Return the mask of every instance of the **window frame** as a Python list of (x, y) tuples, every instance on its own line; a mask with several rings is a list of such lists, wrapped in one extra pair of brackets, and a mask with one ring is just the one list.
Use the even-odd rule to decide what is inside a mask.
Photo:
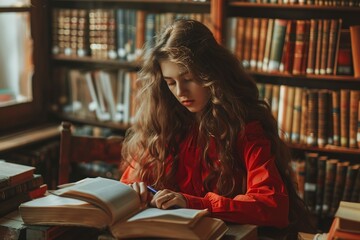
[(12, 105), (0, 107), (0, 135), (16, 132), (22, 129), (26, 129), (46, 123), (48, 121), (47, 106), (47, 96), (49, 85), (49, 36), (49, 30), (47, 26), (48, 16), (48, 0), (31, 0), (30, 6), (20, 7), (0, 7), (0, 14), (4, 12), (28, 12), (30, 15), (30, 19), (31, 35), (33, 39), (33, 56), (34, 72), (32, 82), (33, 100), (29, 102), (19, 103)]

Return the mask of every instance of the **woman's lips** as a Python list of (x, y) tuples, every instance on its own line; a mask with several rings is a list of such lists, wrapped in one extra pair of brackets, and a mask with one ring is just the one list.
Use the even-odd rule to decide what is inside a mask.
[(194, 100), (185, 100), (181, 102), (184, 106), (189, 106), (193, 104), (194, 102)]

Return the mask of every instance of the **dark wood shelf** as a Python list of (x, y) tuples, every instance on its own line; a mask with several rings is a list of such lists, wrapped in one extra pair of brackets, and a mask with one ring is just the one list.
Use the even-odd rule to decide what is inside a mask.
[(343, 88), (360, 90), (360, 78), (356, 78), (352, 76), (344, 76), (336, 75), (338, 76), (330, 75), (295, 75), (283, 73), (276, 73), (272, 72), (272, 73), (265, 72), (249, 71), (250, 74), (259, 82), (279, 84), (284, 84), (292, 86), (306, 87), (313, 88), (321, 88), (332, 89), (334, 90)]
[(57, 118), (62, 120), (63, 121), (67, 121), (83, 125), (85, 124), (90, 125), (101, 127), (110, 128), (118, 132), (120, 132), (125, 133), (125, 132), (130, 126), (130, 124), (124, 124), (119, 122), (105, 121), (100, 121), (96, 119), (85, 118), (81, 118), (73, 114), (56, 112), (52, 112), (53, 115)]
[(56, 65), (61, 66), (59, 65), (66, 66), (73, 65), (77, 67), (90, 67), (109, 68), (107, 67), (114, 68), (120, 68), (137, 69), (140, 67), (141, 63), (140, 61), (130, 62), (122, 60), (117, 59), (113, 60), (108, 60), (98, 59), (90, 57), (83, 57), (61, 56), (52, 56), (52, 60)]
[(135, 8), (140, 10), (144, 10), (152, 12), (197, 12), (201, 13), (210, 12), (210, 1), (204, 2), (189, 0), (147, 0), (143, 1), (137, 0), (79, 0), (75, 1), (71, 0), (51, 0), (53, 7), (80, 8), (78, 7), (91, 8), (112, 8), (116, 7)]
[(26, 145), (41, 141), (59, 136), (60, 136), (60, 125), (58, 124), (49, 124), (51, 125), (46, 125), (28, 129), (26, 130), (20, 131), (13, 134), (6, 135), (2, 135), (0, 138), (0, 152), (2, 152), (10, 150), (18, 147), (22, 147)]
[(26, 6), (22, 7), (0, 7), (0, 13), (3, 12), (27, 12), (31, 11), (31, 7), (29, 6)]
[(355, 149), (342, 147), (338, 146), (330, 145), (326, 145), (326, 146), (322, 148), (316, 147), (300, 144), (287, 143), (287, 144), (291, 149), (305, 151), (310, 151), (328, 153), (336, 153), (352, 155), (360, 155), (360, 149)]
[(343, 19), (343, 24), (347, 29), (350, 25), (360, 21), (360, 7), (326, 6), (311, 5), (269, 4), (248, 3), (244, 2), (229, 2), (227, 13), (227, 17), (232, 17), (236, 16), (247, 17), (272, 18), (293, 19), (312, 19), (316, 18), (327, 19)]

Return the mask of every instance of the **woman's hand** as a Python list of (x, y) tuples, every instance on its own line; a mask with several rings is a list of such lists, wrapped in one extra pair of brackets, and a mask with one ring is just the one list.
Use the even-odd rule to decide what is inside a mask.
[(149, 200), (151, 199), (151, 195), (149, 193), (147, 189), (147, 185), (143, 182), (135, 182), (131, 184), (127, 184), (131, 187), (139, 194), (141, 202), (143, 207), (147, 206)]
[(162, 190), (160, 190), (155, 194), (150, 202), (150, 206), (156, 207), (160, 209), (167, 209), (175, 207), (180, 207), (184, 208), (188, 205), (187, 204), (186, 200), (182, 194), (166, 189)]

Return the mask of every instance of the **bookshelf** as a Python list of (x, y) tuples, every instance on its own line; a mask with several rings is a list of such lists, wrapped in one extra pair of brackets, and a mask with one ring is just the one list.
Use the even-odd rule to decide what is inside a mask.
[[(357, 99), (355, 104), (359, 110), (359, 100), (357, 96), (349, 97), (349, 92), (360, 92), (360, 79), (354, 76), (354, 70), (349, 74), (344, 74), (339, 71), (340, 64), (339, 59), (340, 55), (341, 41), (346, 38), (341, 34), (348, 34), (350, 26), (359, 25), (360, 19), (360, 7), (354, 2), (330, 1), (323, 5), (315, 4), (322, 1), (317, 1), (311, 4), (300, 1), (292, 3), (269, 3), (244, 1), (216, 0), (219, 4), (223, 4), (225, 9), (221, 19), (223, 26), (218, 34), (218, 40), (232, 51), (239, 56), (247, 70), (256, 80), (263, 98), (268, 101), (272, 109), (274, 99), (268, 98), (275, 87), (285, 89), (283, 94), (277, 95), (279, 99), (286, 96), (285, 92), (290, 92), (286, 98), (276, 102), (280, 115), (280, 105), (290, 101), (290, 111), (288, 106), (282, 106), (286, 110), (281, 110), (286, 115), (276, 116), (280, 124), (284, 122), (280, 127), (287, 133), (287, 137), (283, 137), (293, 152), (295, 169), (302, 168), (301, 172), (306, 173), (303, 168), (306, 164), (310, 165), (307, 155), (315, 153), (319, 161), (312, 165), (312, 170), (318, 170), (308, 179), (300, 179), (300, 185), (305, 183), (305, 196), (308, 189), (308, 196), (304, 197), (308, 201), (310, 195), (312, 205), (316, 200), (320, 207), (320, 211), (330, 207), (325, 206), (313, 197), (317, 189), (324, 187), (324, 175), (317, 177), (317, 171), (325, 170), (320, 168), (320, 158), (335, 159), (339, 162), (338, 169), (348, 165), (354, 166), (359, 164), (360, 150), (360, 144), (351, 144), (351, 129), (353, 138), (359, 132), (359, 128), (353, 127), (359, 120), (358, 110), (355, 110), (354, 118), (350, 121), (350, 99)], [(279, 42), (282, 38), (280, 59), (273, 56), (272, 60), (282, 63), (287, 44), (288, 39), (292, 40), (293, 47), (292, 54), (296, 53), (294, 49), (301, 38), (295, 38), (305, 33), (305, 39), (302, 51), (310, 54), (309, 49), (311, 39), (319, 39), (320, 34), (311, 35), (311, 21), (324, 27), (326, 21), (329, 26), (332, 18), (340, 27), (332, 36), (329, 29), (325, 36), (318, 45), (314, 42), (315, 49), (319, 49), (319, 46), (329, 46), (330, 39), (334, 38), (333, 58), (329, 57), (330, 53), (324, 56), (336, 63), (331, 73), (324, 68), (323, 72), (304, 69), (301, 73), (295, 72), (291, 69), (285, 72), (281, 67), (269, 70), (270, 64), (264, 69), (262, 65), (269, 63), (257, 58), (260, 53), (246, 52), (236, 45), (241, 42), (245, 45), (250, 41), (249, 48), (254, 49), (254, 42), (258, 43), (255, 49), (260, 49), (261, 41), (269, 41), (265, 38), (261, 39), (261, 28), (255, 28), (255, 21), (261, 22), (258, 26), (262, 24), (262, 19), (267, 19), (266, 25), (270, 26), (270, 18), (274, 22), (280, 19), (285, 20), (288, 24), (277, 37), (271, 37), (271, 47), (275, 46), (274, 41)], [(306, 128), (304, 140), (293, 141), (291, 136), (302, 132), (291, 132), (294, 128), (294, 120), (288, 120), (293, 124), (289, 134), (286, 122), (290, 114), (292, 119), (295, 115), (295, 91), (300, 88), (311, 93), (312, 105), (308, 100), (304, 102), (307, 108), (303, 105), (297, 105), (297, 111), (304, 111), (309, 115), (298, 121), (298, 125), (305, 120), (312, 129)], [(319, 229), (327, 231), (331, 222), (332, 214), (319, 214), (318, 210), (313, 210)], [(347, 103), (341, 104), (337, 109), (332, 98), (337, 90), (339, 95), (346, 95)], [(300, 29), (300, 22), (308, 25), (306, 31), (299, 33), (294, 30), (290, 31), (289, 22), (295, 22), (294, 25)], [(328, 96), (327, 107), (321, 107), (324, 102), (319, 102), (320, 94), (325, 92)], [(339, 120), (336, 124), (339, 128), (334, 127), (335, 117), (334, 111), (343, 123), (347, 121), (347, 125), (339, 126)], [(344, 187), (345, 181), (351, 182), (344, 177), (338, 179), (334, 178), (338, 185)], [(280, 33), (281, 25), (272, 22), (274, 27), (270, 32), (275, 35), (275, 27)], [(338, 143), (335, 142), (335, 129), (344, 134), (339, 137)], [(309, 67), (308, 54), (303, 61), (305, 67)], [(319, 141), (321, 133), (329, 139), (324, 142)], [(249, 63), (255, 55), (258, 64), (253, 65)], [(252, 27), (249, 34), (245, 28), (251, 24)], [(264, 36), (269, 36), (269, 27), (264, 34)], [(299, 101), (311, 95), (305, 94)], [(323, 56), (314, 51), (318, 55), (320, 60)], [(326, 112), (326, 115), (320, 115), (320, 112)], [(330, 193), (337, 199), (336, 193)], [(338, 116), (346, 114), (347, 118)], [(348, 89), (347, 93), (341, 89)], [(295, 61), (294, 54), (291, 60)], [(341, 144), (343, 138), (347, 139)], [(340, 188), (333, 185), (332, 188)], [(260, 68), (258, 62), (261, 60)], [(334, 202), (332, 208), (336, 207)], [(348, 5), (353, 2), (353, 6)], [(326, 52), (321, 47), (321, 51)], [(320, 122), (322, 116), (324, 120)]]
[[(75, 123), (80, 123), (108, 127), (120, 132), (124, 132), (130, 124), (132, 112), (126, 113), (131, 110), (131, 100), (127, 99), (133, 97), (126, 94), (132, 86), (127, 83), (127, 73), (130, 72), (131, 83), (136, 77), (136, 72), (141, 64), (141, 56), (137, 53), (147, 41), (147, 38), (153, 37), (163, 24), (173, 18), (177, 17), (176, 13), (186, 17), (206, 18), (210, 22), (211, 2), (170, 0), (162, 1), (135, 1), (115, 0), (103, 1), (93, 0), (89, 1), (51, 0), (50, 2), (52, 16), (50, 16), (52, 28), (51, 39), (52, 45), (57, 44), (65, 36), (58, 35), (62, 29), (61, 21), (67, 21), (63, 15), (85, 10), (86, 19), (84, 29), (76, 31), (83, 31), (89, 38), (86, 48), (86, 54), (81, 56), (77, 54), (68, 54), (60, 45), (60, 52), (54, 52), (52, 47), (51, 62), (51, 73), (53, 85), (51, 92), (55, 93), (57, 89), (71, 88), (67, 91), (51, 97), (49, 103), (52, 115), (60, 119), (65, 119)], [(100, 91), (100, 87), (96, 85), (98, 81), (105, 82), (103, 78), (99, 80), (96, 76), (99, 72), (103, 72), (111, 78), (111, 88), (119, 90), (114, 92), (113, 98), (105, 99), (104, 113), (110, 109), (114, 100), (116, 108), (109, 117), (94, 112), (79, 116), (77, 111), (66, 110), (67, 105), (73, 96), (70, 92), (74, 93), (74, 84), (70, 86), (64, 86), (72, 69), (80, 70), (82, 75), (85, 71), (90, 73), (96, 94)], [(102, 33), (109, 37), (115, 36), (115, 47), (108, 45), (104, 48), (115, 48), (115, 56), (96, 56), (93, 41), (102, 40), (93, 38), (97, 26), (92, 26), (93, 22), (102, 21), (98, 19), (102, 14), (114, 21), (114, 26), (106, 25), (107, 31)], [(95, 101), (93, 97), (85, 96), (83, 106)], [(124, 80), (118, 75), (121, 70), (125, 71)], [(84, 74), (81, 80), (69, 80), (73, 82), (84, 81)], [(124, 35), (129, 36), (127, 40), (118, 37)], [(82, 87), (87, 88), (90, 81), (88, 78), (87, 85)], [(101, 107), (100, 95), (97, 99)], [(125, 50), (127, 55), (122, 55)], [(122, 19), (123, 15), (128, 16)], [(120, 47), (123, 43), (125, 47)]]

